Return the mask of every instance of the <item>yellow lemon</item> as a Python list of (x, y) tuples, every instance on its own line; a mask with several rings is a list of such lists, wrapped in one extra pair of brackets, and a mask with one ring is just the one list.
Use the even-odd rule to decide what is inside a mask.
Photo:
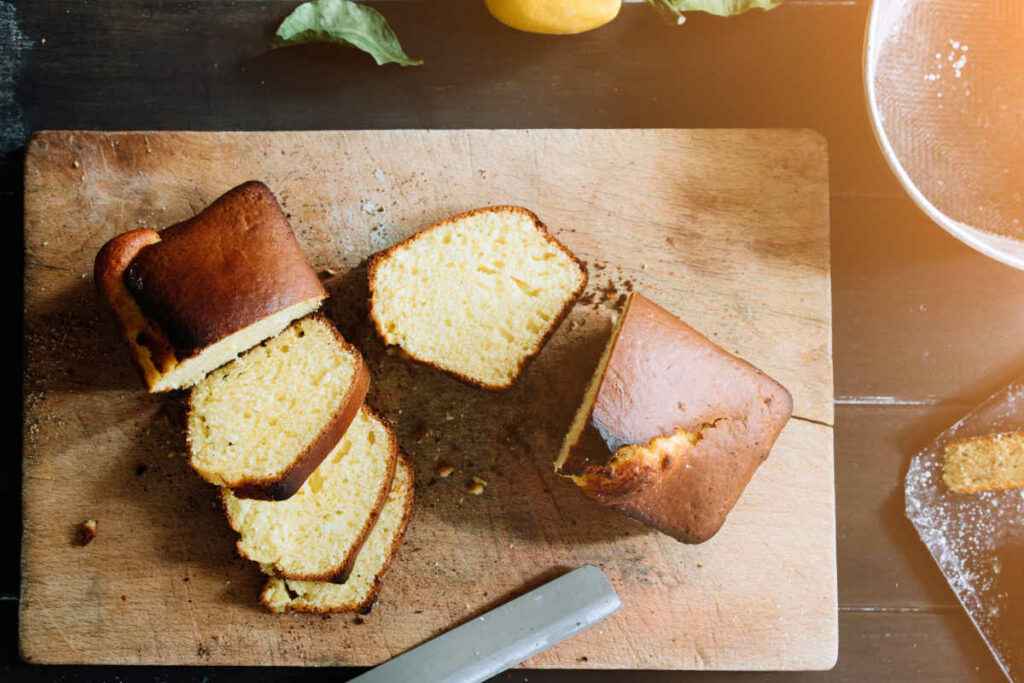
[(497, 20), (510, 27), (527, 32), (549, 34), (575, 34), (594, 29), (604, 25), (616, 17), (621, 7), (621, 0), (485, 0), (487, 8)]

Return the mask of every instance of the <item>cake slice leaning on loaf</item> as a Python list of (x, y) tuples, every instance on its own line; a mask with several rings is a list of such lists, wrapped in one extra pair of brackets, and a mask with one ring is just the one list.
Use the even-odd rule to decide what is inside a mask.
[(192, 468), (207, 481), (232, 489), (237, 497), (282, 500), (292, 497), (340, 441), (362, 405), (369, 386), (369, 373), (359, 352), (342, 338), (332, 323), (318, 314), (295, 322), (283, 332), (208, 375), (190, 392), (187, 419), (187, 438)]
[(396, 439), (390, 427), (369, 408), (363, 407), (339, 444), (313, 473), (294, 496), (285, 501), (262, 501), (238, 498), (226, 487), (220, 491), (230, 525), (240, 536), (236, 546), (241, 556), (259, 563), (266, 574), (283, 578), (311, 581), (344, 582), (348, 577), (359, 551), (383, 507), (394, 476), (398, 451)]
[(136, 364), (149, 391), (158, 392), (187, 388), (211, 371), (235, 358), (239, 354), (283, 330), (290, 322), (316, 310), (328, 295), (306, 260), (282, 210), (270, 190), (260, 182), (248, 182), (229, 191), (196, 216), (158, 232), (150, 229), (131, 230), (108, 241), (96, 256), (94, 276), (98, 290), (113, 311)]
[(512, 386), (530, 358), (538, 354), (587, 284), (586, 267), (564, 246), (554, 238), (535, 214), (519, 206), (492, 206), (453, 216), (421, 231), (373, 257), (369, 268), (371, 315), (380, 336), (389, 345), (398, 345), (410, 358), (448, 372), (465, 381), (494, 391)]
[(367, 613), (376, 600), (381, 586), (382, 580), (401, 544), (411, 515), (414, 496), (414, 480), (412, 466), (404, 455), (399, 453), (395, 474), (387, 500), (373, 528), (359, 552), (347, 581), (343, 584), (289, 580), (273, 577), (268, 579), (261, 594), (261, 602), (272, 612), (293, 611), (319, 613), (344, 612)]
[(702, 543), (716, 534), (791, 415), (792, 400), (787, 390), (755, 367), (720, 348), (692, 328), (645, 297), (634, 293), (628, 300), (555, 462), (556, 471), (572, 479), (587, 496), (687, 543)]

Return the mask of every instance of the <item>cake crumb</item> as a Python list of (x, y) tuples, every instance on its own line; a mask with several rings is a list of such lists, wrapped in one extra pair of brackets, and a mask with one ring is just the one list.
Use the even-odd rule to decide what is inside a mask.
[(411, 436), (416, 443), (421, 443), (429, 437), (433, 435), (425, 420), (419, 420), (413, 428)]
[(443, 478), (448, 478), (453, 474), (455, 470), (454, 466), (444, 462), (438, 462), (436, 469), (436, 473), (438, 477)]
[(467, 493), (478, 496), (483, 494), (487, 485), (487, 482), (479, 477), (473, 476), (467, 484), (466, 489)]
[(80, 546), (85, 546), (91, 543), (96, 537), (98, 529), (98, 522), (94, 519), (87, 519), (80, 524), (78, 528), (77, 539), (77, 544)]

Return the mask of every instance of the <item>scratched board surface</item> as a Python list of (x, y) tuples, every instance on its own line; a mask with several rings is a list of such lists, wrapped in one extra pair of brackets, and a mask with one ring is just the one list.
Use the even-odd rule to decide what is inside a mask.
[[(622, 597), (624, 609), (601, 625), (527, 662), (527, 666), (670, 669), (803, 669), (832, 667), (836, 658), (837, 628), (827, 153), (822, 137), (808, 131), (526, 130), (237, 133), (128, 133), (46, 132), (33, 137), (26, 164), (26, 337), (23, 576), (20, 625), (22, 654), (36, 662), (257, 664), (291, 665), (374, 664), (432, 637), (572, 567), (591, 562), (603, 568)], [(215, 491), (188, 470), (181, 430), (181, 398), (145, 395), (94, 290), (90, 269), (97, 249), (117, 232), (140, 226), (162, 227), (192, 215), (230, 187), (249, 179), (262, 179), (276, 192), (311, 262), (325, 275), (332, 298), (325, 310), (365, 353), (374, 375), (369, 401), (395, 423), (402, 447), (416, 463), (417, 499), (411, 527), (372, 613), (360, 618), (268, 614), (256, 602), (262, 579), (255, 566), (235, 556), (234, 538), (215, 503)], [(784, 383), (795, 397), (795, 415), (718, 536), (702, 546), (687, 546), (588, 502), (550, 466), (626, 292), (643, 292)], [(515, 388), (500, 394), (483, 392), (387, 353), (366, 321), (366, 258), (426, 224), (456, 211), (497, 203), (519, 203), (536, 211), (558, 237), (588, 263), (591, 282), (583, 298)], [(72, 543), (77, 524), (88, 517), (99, 521), (98, 537), (85, 548)], [(488, 482), (482, 496), (467, 495), (466, 484), (474, 475)], [(434, 476), (440, 462), (456, 467), (448, 479)]]

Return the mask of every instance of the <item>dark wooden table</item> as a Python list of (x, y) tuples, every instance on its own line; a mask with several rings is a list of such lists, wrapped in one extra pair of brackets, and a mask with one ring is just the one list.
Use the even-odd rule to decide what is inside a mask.
[[(631, 5), (608, 28), (573, 38), (536, 37), (507, 30), (488, 17), (480, 0), (382, 3), (409, 53), (427, 59), (420, 69), (378, 68), (357, 52), (315, 47), (267, 52), (271, 32), (294, 1), (205, 0), (194, 2), (0, 2), (0, 195), (14, 262), (21, 262), (21, 172), (25, 135), (42, 128), (143, 129), (242, 129), (622, 127), (811, 127), (824, 133), (830, 145), (831, 177), (840, 627), (840, 660), (834, 672), (804, 674), (636, 673), (629, 680), (998, 681), (999, 671), (903, 515), (902, 479), (911, 455), (988, 393), (1024, 370), (1024, 275), (970, 251), (933, 225), (907, 198), (881, 158), (869, 127), (861, 82), (861, 51), (867, 0), (793, 0), (779, 10), (724, 21), (693, 15), (684, 28), (672, 28), (645, 6)], [(0, 678), (83, 681), (344, 679), (350, 672), (314, 670), (27, 667), (17, 660), (18, 565), (16, 550), (0, 566)], [(11, 426), (16, 444), (0, 469), (0, 486), (11, 547), (20, 539), (20, 418)], [(622, 673), (511, 671), (499, 681), (619, 681)], [(11, 364), (12, 392), (20, 399), (21, 364)], [(22, 292), (20, 267), (5, 274), (14, 292)]]

